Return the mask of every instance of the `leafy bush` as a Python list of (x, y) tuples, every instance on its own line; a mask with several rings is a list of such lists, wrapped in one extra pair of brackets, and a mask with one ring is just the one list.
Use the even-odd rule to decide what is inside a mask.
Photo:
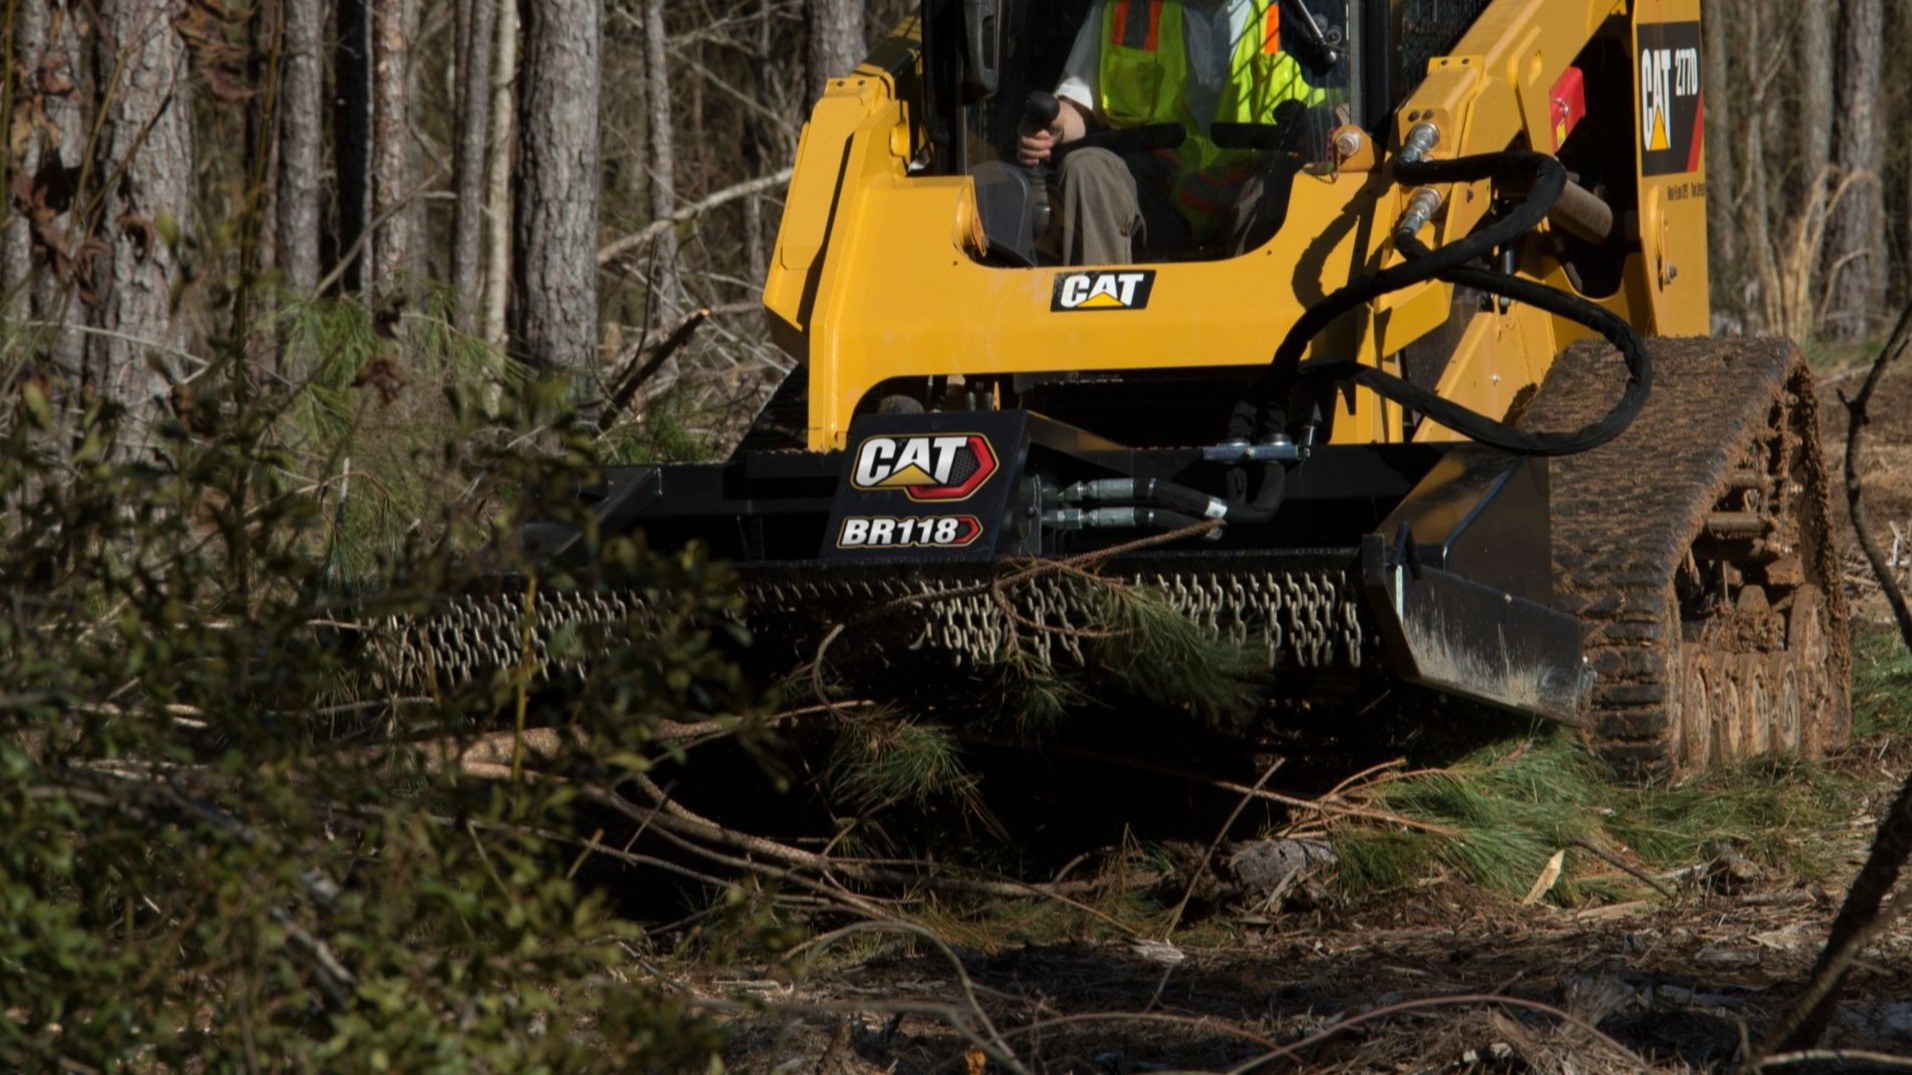
[[(718, 1045), (714, 1030), (642, 971), (642, 934), (605, 898), (572, 878), (584, 851), (576, 775), (611, 784), (663, 754), (651, 732), (665, 719), (742, 719), (749, 702), (726, 658), (723, 578), (692, 557), (665, 560), (627, 542), (609, 544), (604, 565), (653, 599), (648, 627), (561, 704), (543, 697), (530, 669), (508, 670), (471, 684), (383, 690), (377, 638), (474, 584), (462, 553), (489, 528), (503, 533), (519, 489), (576, 479), (590, 464), (590, 441), (568, 436), (549, 388), (450, 376), (435, 432), (381, 448), (423, 487), (470, 474), (475, 493), (407, 526), (360, 533), (350, 594), (331, 570), (344, 525), (331, 472), (384, 406), (364, 371), (376, 354), (316, 363), (302, 384), (271, 393), (225, 367), (202, 376), (201, 421), (164, 420), (135, 452), (124, 417), (101, 405), (69, 418), (58, 411), (62, 386), (28, 383), (0, 427), (0, 954), (0, 1069), (53, 1071), (617, 1071), (702, 1064)], [(310, 312), (295, 337), (312, 346), (330, 315), (332, 336), (359, 340), (356, 314)], [(485, 394), (520, 405), (512, 422), (484, 413)], [(535, 465), (485, 445), (538, 444)], [(530, 565), (504, 565), (531, 586), (545, 583)]]

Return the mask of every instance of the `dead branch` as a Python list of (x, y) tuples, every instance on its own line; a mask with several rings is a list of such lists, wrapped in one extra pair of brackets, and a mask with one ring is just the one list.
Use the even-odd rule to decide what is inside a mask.
[(733, 201), (770, 190), (787, 183), (792, 174), (792, 169), (785, 168), (777, 172), (728, 187), (680, 209), (669, 216), (653, 222), (639, 231), (608, 243), (597, 253), (597, 263), (602, 266), (654, 240), (678, 224), (687, 222), (708, 211)]
[(1229, 1075), (1247, 1075), (1281, 1059), (1299, 1060), (1301, 1053), (1362, 1024), (1410, 1012), (1449, 1007), (1500, 1006), (1518, 1008), (1551, 1016), (1585, 1033), (1588, 1037), (1625, 1059), (1629, 1066), (1643, 1071), (1647, 1063), (1637, 1054), (1593, 1025), (1553, 1005), (1512, 996), (1493, 994), (1470, 994), (1423, 998), (1384, 1005), (1348, 1017), (1330, 1027), (1229, 1070)]
[(962, 1027), (956, 1028), (1000, 1063), (1021, 1075), (1029, 1075), (1028, 1069), (1024, 1067), (977, 999), (975, 986), (961, 960), (948, 943), (932, 931), (913, 923), (890, 921), (852, 924), (817, 938), (793, 950), (792, 955), (808, 950), (819, 950), (842, 938), (873, 932), (903, 932), (929, 942), (950, 965), (956, 974), (968, 1012), (972, 1014), (983, 1031), (983, 1041), (979, 1041)]
[(712, 314), (710, 308), (704, 306), (682, 319), (661, 343), (653, 349), (640, 347), (632, 352), (613, 377), (608, 403), (597, 418), (600, 432), (607, 430), (632, 402), (638, 392), (689, 339), (693, 334)]
[(1617, 855), (1587, 840), (1580, 838), (1570, 839), (1569, 844), (1589, 852), (1651, 887), (1669, 900), (1677, 899), (1676, 893), (1651, 875), (1628, 863)]
[(1161, 939), (1166, 943), (1180, 923), (1187, 906), (1191, 900), (1201, 875), (1200, 871), (1212, 860), (1232, 827), (1248, 804), (1282, 766), (1287, 759), (1278, 757), (1268, 766), (1252, 788), (1243, 793), (1226, 820), (1219, 828), (1202, 859), (1193, 872), (1178, 902), (1171, 911), (1168, 923), (1163, 929)]
[(1830, 1064), (1840, 1071), (1860, 1068), (1875, 1069), (1879, 1068), (1912, 1071), (1912, 1058), (1859, 1050), (1837, 1049), (1833, 1050), (1806, 1050), (1770, 1056), (1752, 1061), (1744, 1070), (1751, 1073), (1804, 1064)]
[[(1315, 813), (1325, 819), (1348, 817), (1406, 828), (1448, 838), (1456, 838), (1461, 834), (1451, 827), (1373, 808), (1341, 801), (1331, 796), (1310, 800), (1218, 779), (1206, 774), (1127, 757), (1070, 746), (1056, 746), (1049, 749), (1085, 759), (1179, 779), (1220, 790)], [(969, 737), (973, 742), (1000, 743), (1002, 741), (985, 737)]]

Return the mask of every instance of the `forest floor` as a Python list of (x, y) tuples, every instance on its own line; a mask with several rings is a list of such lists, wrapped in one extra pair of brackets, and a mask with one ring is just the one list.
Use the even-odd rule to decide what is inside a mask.
[[(762, 1008), (735, 1017), (731, 1070), (844, 1074), (1018, 1071), (987, 1054), (1010, 1055), (1028, 1073), (1112, 1073), (1195, 1070), (1594, 1072), (1733, 1070), (1795, 1004), (1849, 880), (1866, 853), (1877, 819), (1912, 763), (1906, 723), (1887, 719), (1843, 749), (1829, 764), (1854, 790), (1845, 817), (1789, 836), (1812, 845), (1818, 870), (1702, 861), (1659, 877), (1667, 892), (1589, 898), (1576, 906), (1526, 905), (1449, 875), (1372, 897), (1318, 900), (1310, 909), (1266, 916), (1216, 911), (1168, 944), (1033, 934), (962, 948), (901, 934), (870, 935), (823, 957), (800, 979), (749, 966), (699, 970), (682, 983), (697, 996), (746, 998)], [(1880, 1055), (1798, 1058), (1769, 1071), (1912, 1070), (1912, 1025), (1912, 922), (1901, 919), (1864, 950), (1824, 1045)], [(1866, 470), (1868, 503), (1888, 548), (1897, 522), (1912, 561), (1912, 374), (1898, 374), (1874, 401)], [(1844, 519), (1839, 473), (1847, 436), (1843, 393), (1856, 392), (1865, 370), (1848, 368), (1819, 375), (1824, 442)], [(1871, 712), (1912, 710), (1912, 672), (1862, 678), (1854, 706)], [(1859, 633), (1892, 631), (1862, 562), (1851, 552), (1849, 578)], [(1893, 652), (1883, 643), (1859, 648), (1862, 662)]]

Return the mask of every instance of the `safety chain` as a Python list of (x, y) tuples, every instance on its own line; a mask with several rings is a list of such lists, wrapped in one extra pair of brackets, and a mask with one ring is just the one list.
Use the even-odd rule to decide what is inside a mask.
[[(1068, 573), (1034, 574), (994, 588), (952, 580), (890, 579), (764, 581), (745, 587), (749, 619), (763, 623), (792, 619), (820, 620), (825, 610), (874, 610), (893, 605), (899, 617), (915, 616), (922, 625), (917, 643), (944, 650), (975, 666), (991, 666), (1009, 657), (1012, 643), (1040, 662), (1086, 663), (1085, 642), (1105, 630), (1094, 583)], [(538, 593), (534, 621), (527, 631), (522, 595), (468, 595), (421, 618), (390, 618), (376, 634), (390, 674), (399, 682), (457, 684), (505, 668), (525, 668), (540, 676), (583, 670), (584, 659), (613, 649), (617, 634), (648, 618), (642, 597), (629, 589)], [(1356, 588), (1343, 570), (1148, 575), (1120, 581), (1156, 589), (1174, 612), (1195, 622), (1212, 636), (1243, 646), (1264, 645), (1270, 669), (1286, 663), (1305, 668), (1361, 665), (1366, 642)]]
[(491, 674), (499, 669), (523, 668), (542, 678), (555, 672), (582, 672), (587, 658), (613, 649), (617, 632), (649, 618), (642, 595), (630, 590), (539, 591), (534, 598), (532, 622), (526, 623), (524, 594), (460, 595), (423, 617), (389, 617), (372, 636), (384, 654), (382, 665), (395, 684), (452, 686)]

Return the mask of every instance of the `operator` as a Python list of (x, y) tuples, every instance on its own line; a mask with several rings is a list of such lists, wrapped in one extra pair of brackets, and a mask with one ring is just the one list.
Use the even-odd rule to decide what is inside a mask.
[(1080, 139), (1091, 130), (1173, 123), (1183, 126), (1186, 140), (1175, 150), (1122, 155), (1094, 146), (1064, 155), (1057, 172), (1060, 255), (1067, 265), (1119, 264), (1184, 257), (1219, 246), (1236, 255), (1269, 238), (1285, 210), (1286, 197), (1262, 199), (1265, 189), (1284, 189), (1296, 165), (1290, 154), (1219, 149), (1208, 137), (1213, 122), (1274, 124), (1286, 119), (1297, 128), (1304, 108), (1324, 103), (1326, 92), (1307, 84), (1298, 61), (1280, 49), (1281, 0), (1096, 0), (1076, 39), (1055, 93), (1062, 106), (1054, 125), (1018, 136), (1018, 163), (1032, 168), (1048, 160), (1055, 145)]

